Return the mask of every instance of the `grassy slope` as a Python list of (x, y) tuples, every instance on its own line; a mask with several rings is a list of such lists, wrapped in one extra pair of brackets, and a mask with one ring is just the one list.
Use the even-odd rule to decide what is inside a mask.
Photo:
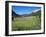
[(35, 30), (40, 29), (41, 24), (40, 23), (39, 17), (37, 16), (38, 17), (34, 16), (31, 16), (27, 17), (23, 17), (19, 18), (21, 17), (15, 18), (14, 19), (12, 23), (12, 29), (13, 31), (20, 30)]

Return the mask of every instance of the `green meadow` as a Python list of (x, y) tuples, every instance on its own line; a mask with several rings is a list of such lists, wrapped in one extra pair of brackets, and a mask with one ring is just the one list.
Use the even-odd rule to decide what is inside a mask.
[(37, 30), (41, 29), (41, 22), (39, 16), (29, 16), (25, 17), (18, 17), (14, 18), (14, 20), (12, 22), (12, 31), (19, 31), (30, 30)]

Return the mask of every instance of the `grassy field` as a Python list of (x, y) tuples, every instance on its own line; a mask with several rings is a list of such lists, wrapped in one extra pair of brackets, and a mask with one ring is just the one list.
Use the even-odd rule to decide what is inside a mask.
[(41, 29), (41, 25), (40, 18), (37, 16), (38, 17), (34, 16), (29, 16), (27, 17), (18, 17), (14, 18), (14, 20), (12, 22), (12, 31), (18, 31), (29, 30), (37, 30)]

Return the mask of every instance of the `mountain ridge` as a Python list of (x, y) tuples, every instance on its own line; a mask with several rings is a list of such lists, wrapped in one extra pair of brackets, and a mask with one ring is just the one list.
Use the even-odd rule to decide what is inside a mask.
[(33, 12), (29, 14), (25, 14), (21, 15), (17, 14), (13, 11), (12, 10), (12, 15), (18, 17), (27, 16), (31, 16), (36, 14), (37, 13), (41, 12), (41, 10), (36, 11), (38, 12)]

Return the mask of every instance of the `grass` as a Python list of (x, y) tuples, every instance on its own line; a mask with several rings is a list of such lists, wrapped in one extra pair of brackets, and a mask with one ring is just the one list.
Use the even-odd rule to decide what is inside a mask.
[(34, 16), (29, 16), (27, 17), (18, 17), (14, 18), (14, 20), (12, 22), (12, 31), (18, 31), (29, 30), (37, 30), (41, 29), (41, 25), (40, 18), (37, 16), (38, 17)]

